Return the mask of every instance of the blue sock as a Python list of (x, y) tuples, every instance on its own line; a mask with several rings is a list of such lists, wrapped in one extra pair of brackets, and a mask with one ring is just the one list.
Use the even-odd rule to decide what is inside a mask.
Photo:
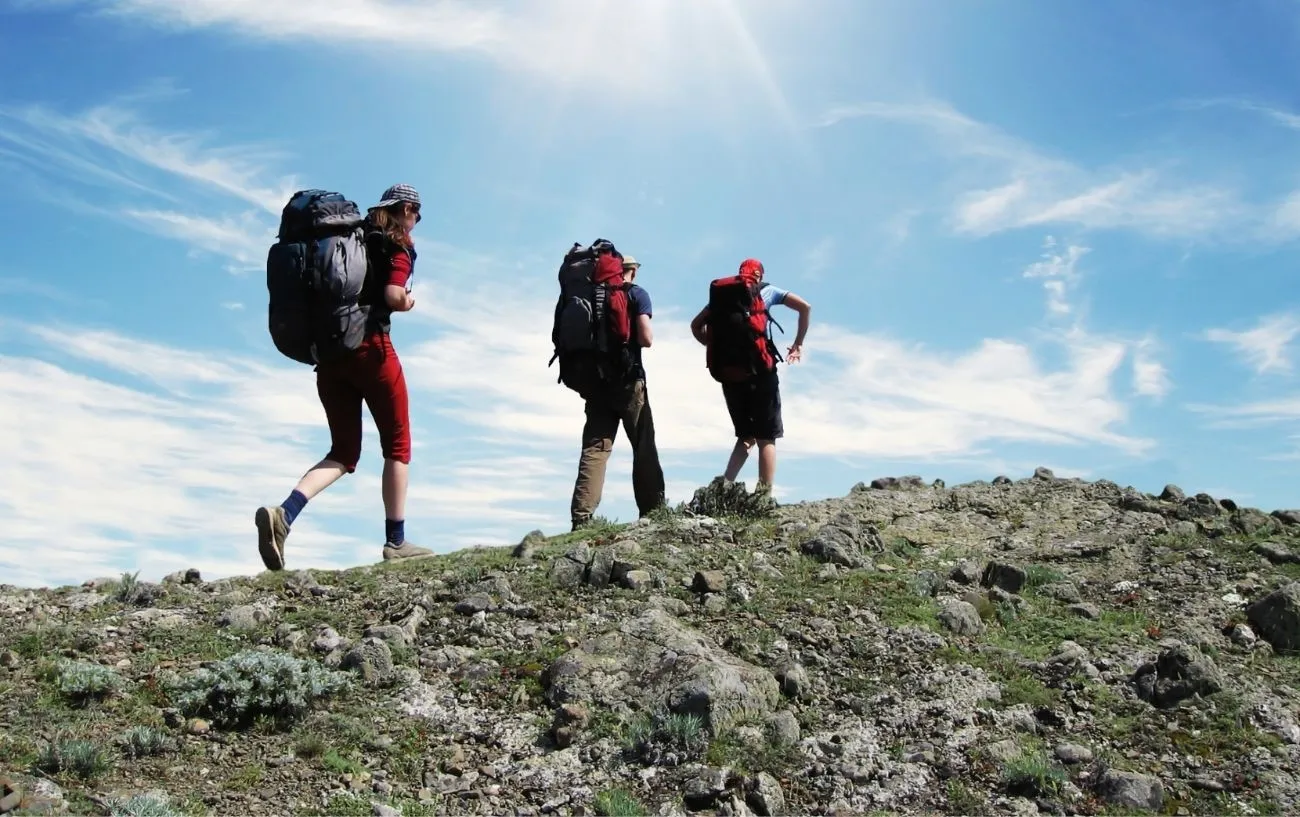
[(299, 491), (295, 489), (281, 505), (285, 512), (286, 524), (291, 526), (308, 501), (307, 497)]
[(405, 541), (404, 530), (404, 520), (393, 520), (385, 519), (386, 541), (392, 543), (399, 545)]

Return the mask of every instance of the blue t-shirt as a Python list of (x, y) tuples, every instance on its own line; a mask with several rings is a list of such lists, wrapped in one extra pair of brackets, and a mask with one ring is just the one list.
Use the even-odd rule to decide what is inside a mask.
[(789, 293), (788, 291), (775, 286), (771, 284), (764, 283), (759, 291), (766, 307), (770, 310), (772, 306), (784, 303), (785, 299)]

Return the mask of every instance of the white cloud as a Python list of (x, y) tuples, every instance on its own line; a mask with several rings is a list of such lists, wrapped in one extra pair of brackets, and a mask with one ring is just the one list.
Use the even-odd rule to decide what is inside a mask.
[(11, 150), (34, 159), (32, 163), (79, 180), (87, 172), (134, 191), (172, 198), (144, 176), (156, 171), (243, 200), (277, 216), (297, 184), (290, 177), (271, 187), (261, 182), (278, 155), (258, 146), (212, 147), (199, 133), (163, 132), (142, 123), (133, 110), (107, 105), (93, 107), (71, 116), (40, 105), (0, 107), (0, 142), (10, 143)]
[[(0, 575), (12, 584), (76, 583), (96, 575), (138, 570), (155, 579), (172, 570), (194, 565), (211, 575), (260, 572), (251, 515), (257, 505), (280, 502), (300, 476), (328, 448), (328, 437), (308, 367), (272, 365), (226, 353), (216, 360), (207, 351), (176, 349), (111, 332), (5, 324), (7, 354), (0, 356), (0, 455), (9, 466), (0, 475), (0, 515), (6, 520), (0, 543)], [(461, 525), (457, 536), (496, 542), (514, 530), (557, 524), (557, 515), (538, 502), (553, 484), (556, 465), (534, 457), (507, 454), (494, 459), (490, 449), (461, 454), (453, 444), (438, 452), (416, 451), (408, 531), (442, 550), (450, 543), (438, 531), (448, 518), (479, 522)], [(383, 514), (379, 497), (377, 440), (368, 428), (361, 469), (311, 502), (289, 541), (292, 567), (338, 567), (377, 560)], [(41, 358), (13, 352), (17, 339), (36, 339)], [(358, 517), (371, 533), (354, 536), (331, 529), (354, 530)], [(445, 431), (421, 429), (426, 438)]]
[(246, 213), (238, 217), (209, 218), (170, 211), (128, 209), (122, 214), (140, 223), (146, 229), (157, 234), (182, 241), (195, 249), (227, 257), (236, 263), (228, 269), (235, 272), (263, 269), (268, 248), (276, 241), (276, 231), (252, 213)]
[(1067, 296), (1068, 290), (1078, 284), (1080, 273), (1077, 268), (1080, 261), (1090, 250), (1079, 245), (1069, 245), (1063, 254), (1051, 251), (1057, 246), (1054, 237), (1048, 236), (1044, 243), (1044, 252), (1041, 260), (1030, 265), (1023, 272), (1024, 277), (1034, 279), (1044, 279), (1044, 288), (1048, 294), (1048, 312), (1055, 316), (1066, 316), (1072, 313), (1072, 309)]
[(1172, 387), (1172, 381), (1165, 366), (1155, 358), (1154, 340), (1146, 338), (1135, 344), (1133, 352), (1133, 389), (1136, 394), (1158, 400), (1166, 396)]
[(927, 101), (909, 104), (867, 103), (834, 107), (812, 123), (816, 127), (827, 127), (862, 118), (900, 123), (929, 131), (943, 151), (971, 165), (969, 179), (987, 178), (988, 184), (967, 181), (951, 212), (951, 224), (957, 233), (981, 236), (1031, 226), (1073, 224), (1092, 229), (1128, 229), (1163, 238), (1199, 239), (1231, 235), (1231, 230), (1251, 218), (1261, 218), (1242, 204), (1234, 192), (1209, 185), (1167, 181), (1156, 169), (1106, 171), (1083, 168), (1071, 162), (1046, 155), (1033, 146), (963, 114), (944, 102)]
[[(80, 0), (82, 4), (114, 17), (141, 20), (169, 30), (219, 29), (254, 40), (394, 49), (413, 54), (456, 54), (486, 58), (507, 71), (567, 89), (580, 88), (640, 97), (702, 95), (724, 104), (741, 91), (752, 90), (785, 120), (794, 121), (769, 63), (770, 53), (788, 43), (799, 26), (812, 22), (792, 4), (764, 4), (760, 11), (769, 28), (783, 32), (784, 38), (758, 45), (750, 19), (760, 10), (731, 0), (699, 0), (689, 3), (651, 1), (632, 3), (591, 0), (492, 3), (461, 0), (317, 0), (308, 16), (296, 0)], [(604, 43), (635, 42), (635, 58), (626, 58)]]
[[(1127, 344), (1077, 333), (1055, 336), (1068, 355), (1065, 366), (1048, 369), (1025, 342), (990, 338), (961, 353), (931, 351), (898, 340), (814, 321), (806, 347), (806, 362), (782, 370), (787, 436), (782, 449), (790, 455), (934, 459), (970, 456), (997, 442), (1106, 445), (1134, 454), (1146, 449), (1151, 442), (1122, 433), (1125, 407), (1113, 393), (1112, 379), (1128, 352)], [(438, 401), (434, 410), (474, 430), (482, 439), (556, 451), (572, 449), (581, 425), (581, 402), (555, 380), (555, 370), (545, 367), (550, 355), (550, 309), (554, 295), (545, 287), (520, 283), (507, 297), (498, 290), (438, 287), (437, 297), (421, 301), (434, 337), (409, 347), (402, 356), (413, 388)], [(732, 433), (718, 387), (705, 371), (703, 350), (688, 333), (689, 314), (662, 309), (656, 316), (656, 342), (645, 354), (660, 449), (667, 454), (707, 453), (724, 458)], [(497, 274), (488, 260), (457, 267), (440, 258), (434, 262), (454, 281), (490, 280)]]
[(1287, 372), (1291, 370), (1290, 347), (1295, 339), (1300, 336), (1300, 312), (1283, 312), (1262, 317), (1254, 329), (1237, 331), (1221, 328), (1208, 329), (1204, 335), (1206, 340), (1229, 345), (1241, 358), (1259, 374), (1274, 372)]

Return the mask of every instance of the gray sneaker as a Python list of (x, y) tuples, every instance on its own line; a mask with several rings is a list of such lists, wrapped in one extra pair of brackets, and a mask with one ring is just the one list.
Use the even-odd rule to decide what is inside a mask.
[(431, 550), (417, 546), (406, 540), (401, 543), (386, 542), (383, 549), (383, 557), (384, 561), (428, 557), (434, 555)]
[(289, 532), (289, 527), (285, 520), (285, 510), (279, 506), (260, 507), (255, 514), (255, 522), (258, 532), (258, 546), (261, 557), (268, 570), (276, 571), (284, 569), (284, 544)]

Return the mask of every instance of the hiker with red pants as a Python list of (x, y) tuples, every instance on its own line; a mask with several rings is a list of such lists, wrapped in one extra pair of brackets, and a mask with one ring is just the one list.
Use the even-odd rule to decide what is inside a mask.
[(776, 440), (784, 436), (780, 391), (777, 364), (781, 358), (771, 337), (771, 307), (780, 303), (798, 313), (798, 327), (795, 340), (788, 350), (788, 362), (792, 364), (801, 360), (802, 346), (809, 326), (811, 305), (799, 296), (764, 282), (765, 269), (761, 262), (751, 258), (742, 262), (737, 275), (711, 281), (709, 303), (691, 322), (692, 335), (706, 348), (706, 364), (713, 378), (720, 383), (737, 439), (723, 476), (728, 483), (735, 481), (755, 444), (759, 447), (758, 482), (755, 490), (771, 494), (776, 465)]
[[(284, 545), (292, 525), (308, 501), (346, 474), (354, 473), (361, 454), (363, 401), (375, 422), (383, 454), (382, 495), (386, 515), (383, 560), (428, 556), (433, 553), (406, 540), (404, 526), (411, 444), (408, 392), (402, 365), (390, 339), (391, 313), (409, 311), (416, 305), (410, 287), (416, 255), (411, 232), (420, 219), (420, 197), (413, 187), (400, 183), (389, 188), (362, 220), (354, 205), (338, 195), (309, 190), (294, 196), (282, 219), (281, 236), (268, 261), (268, 286), (272, 287), (271, 328), (278, 347), (285, 354), (316, 367), (317, 394), (326, 414), (332, 445), (325, 457), (305, 473), (294, 489), (280, 505), (259, 508), (255, 515), (259, 552), (268, 570), (282, 570), (285, 564)], [(330, 283), (321, 289), (347, 305), (340, 310), (337, 300), (324, 310), (324, 320), (343, 323), (322, 334), (320, 315), (307, 312), (317, 306), (295, 306), (290, 299), (304, 297), (297, 290), (286, 292), (287, 266), (276, 263), (277, 249), (290, 254), (313, 242), (319, 247), (305, 256), (317, 265), (316, 274)], [(286, 223), (296, 205), (314, 219), (306, 236), (295, 243), (286, 238)], [(319, 235), (339, 226), (342, 237), (320, 239)]]

